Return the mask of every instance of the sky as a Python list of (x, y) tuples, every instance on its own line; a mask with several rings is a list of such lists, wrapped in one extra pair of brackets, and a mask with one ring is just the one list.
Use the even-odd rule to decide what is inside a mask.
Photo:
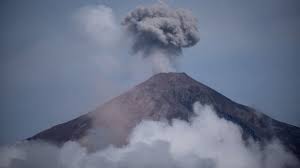
[[(120, 31), (114, 28), (118, 26), (127, 13), (140, 5), (148, 5), (157, 2), (153, 1), (132, 0), (128, 1), (106, 0), (42, 0), (30, 0), (26, 1), (2, 0), (0, 4), (0, 75), (1, 79), (0, 90), (0, 123), (1, 133), (0, 144), (9, 143), (31, 136), (54, 125), (67, 121), (94, 109), (108, 100), (150, 77), (152, 73), (142, 60), (138, 60), (132, 56), (128, 46), (128, 42), (118, 35)], [(175, 0), (166, 1), (170, 6), (184, 8), (190, 10), (197, 19), (200, 33), (200, 41), (193, 47), (184, 49), (183, 54), (178, 61), (178, 71), (185, 72), (195, 79), (207, 85), (231, 99), (239, 103), (253, 107), (275, 119), (300, 127), (300, 88), (299, 68), (300, 38), (300, 2), (296, 0), (255, 0), (251, 1), (237, 0), (187, 0), (183, 1)], [(114, 21), (107, 21), (105, 25), (110, 25), (108, 33), (104, 34), (93, 27), (101, 26), (93, 16), (100, 16), (96, 13), (88, 13), (92, 10), (101, 6), (106, 6)], [(119, 43), (116, 45), (107, 45), (107, 43)]]

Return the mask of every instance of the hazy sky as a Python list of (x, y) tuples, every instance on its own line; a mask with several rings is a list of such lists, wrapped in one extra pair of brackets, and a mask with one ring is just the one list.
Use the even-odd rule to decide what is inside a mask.
[[(119, 44), (118, 47), (104, 46), (99, 38), (103, 37), (107, 41), (116, 37), (108, 37), (93, 29), (87, 29), (82, 25), (92, 23), (79, 16), (84, 15), (85, 9), (93, 9), (100, 5), (104, 5), (111, 8), (117, 23), (107, 23), (118, 25), (127, 12), (139, 5), (151, 4), (155, 1), (130, 0), (132, 1), (116, 0), (29, 0), (25, 1), (3, 0), (0, 3), (0, 75), (1, 79), (0, 90), (0, 123), (1, 133), (0, 144), (6, 143), (31, 136), (40, 131), (56, 124), (64, 122), (92, 110), (99, 105), (151, 76), (151, 72), (147, 70), (147, 66), (142, 65), (140, 60), (135, 61), (130, 52), (127, 43)], [(179, 7), (191, 10), (199, 22), (200, 36), (200, 42), (194, 47), (184, 50), (183, 55), (179, 61), (179, 70), (185, 72), (195, 79), (213, 88), (236, 102), (251, 106), (278, 120), (300, 126), (300, 80), (299, 76), (300, 70), (300, 0), (254, 0), (250, 1), (238, 0), (168, 0), (169, 4), (173, 7)]]

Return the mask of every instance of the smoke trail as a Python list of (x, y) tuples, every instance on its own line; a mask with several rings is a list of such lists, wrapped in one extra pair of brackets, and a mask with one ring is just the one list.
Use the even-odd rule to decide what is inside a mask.
[(133, 40), (132, 51), (136, 54), (141, 54), (144, 58), (148, 58), (152, 60), (153, 66), (153, 70), (157, 72), (175, 71), (174, 63), (175, 59), (182, 54), (182, 48), (190, 47), (196, 44), (199, 40), (199, 34), (197, 26), (197, 20), (192, 16), (191, 12), (186, 10), (180, 9), (175, 9), (171, 8), (166, 4), (161, 2), (151, 6), (143, 7), (139, 7), (129, 13), (124, 19), (122, 23), (125, 29)]

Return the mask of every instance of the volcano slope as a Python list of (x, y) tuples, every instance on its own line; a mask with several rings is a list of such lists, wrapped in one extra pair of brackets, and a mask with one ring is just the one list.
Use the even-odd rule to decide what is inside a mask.
[(277, 121), (259, 112), (252, 108), (236, 103), (212, 89), (196, 81), (184, 73), (161, 73), (153, 76), (149, 79), (128, 91), (96, 108), (95, 110), (68, 122), (60, 124), (39, 133), (27, 139), (30, 140), (43, 140), (54, 143), (58, 145), (70, 140), (79, 141), (87, 135), (92, 128), (102, 128), (109, 131), (115, 137), (112, 143), (118, 145), (126, 143), (126, 138), (132, 128), (138, 124), (142, 120), (166, 120), (170, 121), (174, 118), (180, 119), (188, 121), (190, 117), (194, 115), (193, 110), (193, 104), (198, 101), (202, 104), (207, 104), (212, 106), (219, 117), (224, 118), (240, 126), (242, 131), (243, 138), (251, 137), (256, 140), (262, 143), (275, 137), (279, 139), (285, 147), (291, 151), (300, 159), (300, 128)]

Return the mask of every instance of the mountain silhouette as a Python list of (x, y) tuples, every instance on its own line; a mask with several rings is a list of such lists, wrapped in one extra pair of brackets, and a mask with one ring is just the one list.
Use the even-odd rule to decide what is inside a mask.
[(166, 120), (170, 122), (175, 118), (189, 121), (190, 117), (194, 115), (193, 110), (193, 104), (198, 101), (202, 104), (207, 104), (212, 106), (219, 117), (224, 118), (240, 126), (242, 131), (243, 139), (250, 137), (262, 143), (264, 143), (273, 138), (278, 138), (287, 149), (291, 151), (300, 159), (300, 130), (299, 128), (273, 119), (262, 113), (261, 113), (250, 107), (239, 104), (233, 101), (214, 90), (195, 80), (184, 73), (160, 73), (153, 76), (149, 79), (117, 97), (105, 103), (94, 110), (73, 120), (55, 126), (39, 133), (27, 139), (30, 140), (45, 140), (57, 144), (61, 144), (67, 141), (72, 140), (77, 141), (83, 138), (91, 128), (104, 128), (109, 130), (109, 132), (115, 136), (114, 144), (121, 144), (126, 143), (126, 138), (132, 128), (138, 124), (142, 120)]

